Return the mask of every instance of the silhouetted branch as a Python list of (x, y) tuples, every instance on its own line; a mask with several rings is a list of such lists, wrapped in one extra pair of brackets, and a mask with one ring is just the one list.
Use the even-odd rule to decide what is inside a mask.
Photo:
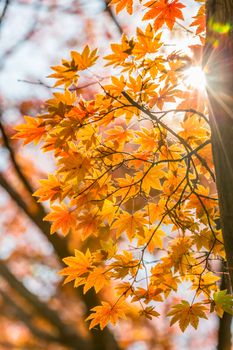
[(28, 190), (31, 195), (34, 192), (31, 186), (22, 172), (21, 169), (16, 160), (14, 152), (9, 140), (2, 122), (0, 118), (0, 131), (1, 129), (3, 143), (6, 148), (8, 151), (12, 162), (17, 174), (27, 190)]
[(34, 325), (32, 320), (32, 316), (26, 312), (17, 304), (15, 302), (11, 297), (1, 290), (0, 289), (0, 294), (2, 297), (6, 305), (10, 308), (17, 318), (19, 320), (23, 322), (31, 332), (33, 335), (40, 339), (51, 342), (56, 342), (60, 343), (61, 342), (59, 338), (59, 337), (53, 335), (44, 331), (43, 331)]
[[(27, 216), (41, 231), (47, 238), (52, 245), (56, 253), (60, 260), (70, 255), (69, 249), (68, 248), (67, 239), (63, 238), (56, 234), (51, 236), (50, 231), (50, 225), (47, 221), (43, 221), (44, 213), (40, 212), (34, 215), (30, 211), (19, 195), (5, 179), (0, 172), (0, 185), (9, 195), (24, 212)], [(112, 334), (107, 327), (102, 331), (94, 329), (90, 331), (93, 337), (93, 350), (103, 350), (111, 348), (111, 350), (118, 350), (119, 348)], [(83, 301), (88, 311), (99, 304), (98, 298), (96, 294), (92, 290), (85, 294), (84, 295), (80, 288), (76, 288), (77, 294)]]
[[(83, 349), (88, 350), (89, 346), (87, 342), (86, 342), (74, 332), (71, 328), (64, 324), (57, 313), (53, 310), (48, 307), (48, 305), (39, 300), (37, 296), (31, 292), (16, 278), (2, 261), (0, 261), (0, 274), (9, 284), (13, 290), (24, 298), (38, 313), (42, 317), (51, 323), (59, 332), (59, 337), (56, 341), (62, 342), (62, 343), (75, 349)], [(26, 315), (22, 315), (23, 319), (27, 316)], [(1, 294), (4, 293), (0, 291)]]
[(112, 20), (116, 26), (120, 34), (122, 35), (124, 32), (122, 27), (117, 19), (114, 14), (111, 7), (110, 8), (109, 3), (110, 1), (108, 0), (104, 0), (105, 4), (105, 10), (109, 15)]
[(8, 8), (10, 4), (10, 0), (5, 0), (5, 2), (0, 18), (0, 26), (1, 26), (5, 16), (7, 12)]

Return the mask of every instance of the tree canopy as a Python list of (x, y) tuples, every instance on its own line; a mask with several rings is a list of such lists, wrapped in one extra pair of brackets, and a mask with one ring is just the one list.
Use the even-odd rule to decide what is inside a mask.
[[(62, 88), (46, 101), (46, 109), (36, 116), (25, 116), (25, 124), (17, 125), (14, 138), (23, 139), (25, 145), (31, 142), (40, 142), (43, 152), (52, 152), (56, 164), (55, 169), (46, 179), (40, 180), (40, 186), (34, 194), (40, 202), (49, 201), (50, 211), (43, 220), (51, 223), (50, 234), (72, 235), (78, 243), (73, 255), (64, 257), (65, 266), (59, 273), (65, 277), (65, 283), (73, 282), (75, 288), (81, 286), (84, 295), (92, 288), (98, 295), (101, 304), (92, 308), (87, 320), (91, 329), (99, 326), (102, 331), (110, 322), (114, 325), (121, 319), (141, 316), (150, 319), (165, 313), (172, 325), (177, 322), (182, 332), (190, 325), (196, 329), (201, 318), (207, 319), (209, 313), (215, 312), (221, 318), (224, 312), (232, 313), (233, 297), (226, 288), (220, 288), (221, 278), (224, 273), (228, 282), (228, 271), (223, 271), (225, 252), (221, 228), (215, 169), (212, 158), (211, 135), (208, 112), (205, 74), (209, 71), (208, 62), (202, 70), (201, 57), (205, 41), (206, 22), (204, 1), (197, 1), (196, 12), (191, 17), (185, 2), (177, 0), (140, 1), (126, 0), (112, 0), (108, 5), (114, 7), (117, 14), (123, 11), (140, 18), (135, 34), (130, 36), (123, 33), (120, 42), (110, 44), (108, 55), (102, 57), (97, 48), (86, 45), (81, 52), (71, 51), (70, 56), (52, 68), (50, 78), (55, 79), (54, 87)], [(189, 40), (183, 40), (182, 48), (174, 50), (171, 40), (176, 37), (176, 28), (181, 28)], [(216, 33), (228, 32), (230, 28), (214, 22), (210, 25)], [(91, 78), (91, 83), (83, 85), (82, 80), (87, 76)], [(164, 312), (163, 305), (168, 299), (170, 307)], [(86, 91), (91, 84), (93, 91), (88, 95)], [(106, 73), (103, 77), (98, 74), (100, 68)]]

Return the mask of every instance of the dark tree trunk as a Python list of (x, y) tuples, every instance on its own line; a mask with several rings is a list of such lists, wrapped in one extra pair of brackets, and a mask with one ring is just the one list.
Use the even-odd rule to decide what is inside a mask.
[[(230, 350), (231, 348), (231, 328), (232, 316), (228, 313), (224, 312), (223, 317), (219, 319), (218, 335), (217, 340), (217, 350)], [(227, 279), (225, 273), (222, 275), (221, 286), (221, 290), (224, 290), (229, 288), (230, 287), (226, 284), (228, 283), (229, 285), (229, 279)], [(225, 270), (224, 265), (223, 267), (223, 273)]]
[(233, 0), (213, 0), (207, 2), (207, 32), (206, 47), (204, 61), (208, 71), (208, 93), (209, 101), (210, 123), (212, 138), (213, 155), (216, 173), (216, 179), (219, 198), (221, 221), (223, 233), (231, 289), (233, 285), (233, 36), (232, 27), (226, 34), (221, 34), (221, 26), (216, 26), (214, 30), (210, 24), (208, 27), (208, 22), (220, 23), (222, 26), (228, 23), (232, 26), (233, 22)]
[[(204, 65), (207, 71), (208, 96), (209, 100), (209, 113), (212, 143), (213, 156), (216, 175), (216, 180), (219, 198), (221, 224), (222, 228), (227, 264), (226, 284), (229, 285), (228, 291), (232, 294), (233, 280), (233, 27), (233, 0), (207, 0), (206, 8), (207, 16), (207, 30), (206, 43), (204, 55)], [(225, 315), (220, 322), (218, 350), (231, 350), (231, 334), (230, 330), (231, 320), (231, 316)]]

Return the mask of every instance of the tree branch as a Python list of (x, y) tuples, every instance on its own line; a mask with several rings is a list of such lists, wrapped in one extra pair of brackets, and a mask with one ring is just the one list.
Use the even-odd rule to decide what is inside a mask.
[[(67, 239), (63, 238), (56, 234), (51, 236), (50, 231), (50, 224), (42, 219), (46, 215), (41, 211), (34, 216), (27, 207), (24, 202), (18, 194), (4, 178), (0, 172), (0, 184), (3, 188), (16, 203), (23, 211), (27, 216), (41, 231), (46, 237), (52, 245), (57, 255), (61, 260), (65, 257), (70, 256)], [(107, 350), (111, 347), (111, 350), (117, 350), (119, 349), (118, 345), (109, 329), (107, 327), (102, 331), (95, 329), (90, 330), (93, 338), (93, 350)], [(76, 288), (77, 294), (83, 301), (88, 311), (99, 304), (98, 298), (96, 294), (91, 290), (87, 293), (83, 294), (80, 288)]]
[(0, 18), (0, 26), (2, 25), (4, 18), (7, 12), (8, 8), (10, 4), (10, 0), (5, 0), (5, 2)]
[(48, 305), (39, 300), (37, 296), (28, 290), (11, 272), (6, 265), (5, 266), (1, 260), (0, 262), (0, 275), (8, 282), (12, 289), (20, 295), (37, 311), (40, 316), (44, 318), (52, 324), (58, 330), (59, 334), (59, 341), (75, 349), (85, 349), (85, 350), (89, 349), (89, 344), (76, 334), (76, 332), (70, 327), (63, 323), (59, 316), (55, 311), (48, 307)]
[(108, 0), (104, 0), (105, 6), (105, 10), (116, 26), (120, 34), (122, 35), (124, 32), (122, 27), (118, 21), (112, 10), (111, 6), (109, 6), (109, 2), (111, 1)]
[(61, 343), (61, 340), (57, 337), (52, 335), (52, 334), (45, 332), (38, 328), (33, 324), (31, 315), (24, 311), (24, 309), (19, 306), (19, 305), (15, 303), (13, 299), (9, 297), (6, 293), (1, 290), (0, 289), (0, 294), (2, 297), (6, 305), (11, 308), (17, 319), (23, 322), (31, 332), (31, 333), (39, 339), (42, 339), (46, 341), (53, 342)]

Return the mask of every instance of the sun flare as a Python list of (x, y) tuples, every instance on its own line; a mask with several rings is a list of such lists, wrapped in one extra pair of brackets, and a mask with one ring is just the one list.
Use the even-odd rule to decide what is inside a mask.
[(206, 87), (206, 77), (204, 72), (201, 67), (202, 66), (193, 66), (189, 68), (184, 72), (184, 79), (185, 85), (187, 85), (199, 90), (204, 91)]

